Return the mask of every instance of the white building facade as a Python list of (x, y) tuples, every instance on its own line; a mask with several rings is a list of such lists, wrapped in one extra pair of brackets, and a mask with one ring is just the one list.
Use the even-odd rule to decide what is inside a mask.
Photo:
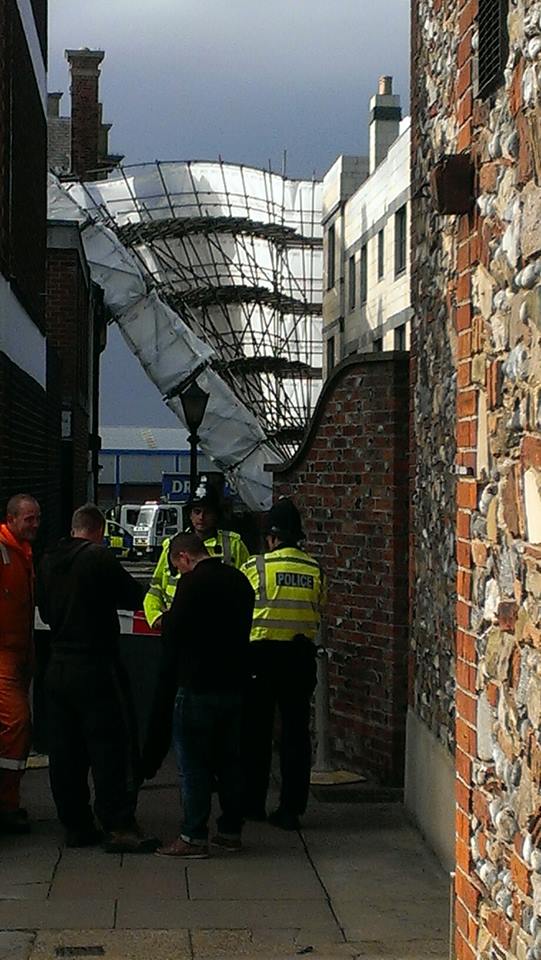
[(324, 267), (323, 322), (325, 376), (344, 358), (356, 352), (409, 349), (411, 315), (409, 232), (411, 219), (410, 202), (410, 119), (401, 120), (400, 98), (392, 93), (392, 77), (381, 77), (378, 94), (370, 101), (370, 157), (340, 156), (326, 175), (323, 187)]

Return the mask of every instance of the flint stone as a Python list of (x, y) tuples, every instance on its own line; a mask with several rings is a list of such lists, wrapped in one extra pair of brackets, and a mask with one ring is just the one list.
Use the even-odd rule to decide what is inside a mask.
[(522, 251), (524, 259), (528, 259), (533, 256), (538, 255), (541, 251), (541, 188), (530, 182), (525, 187), (522, 193), (523, 204), (522, 227)]

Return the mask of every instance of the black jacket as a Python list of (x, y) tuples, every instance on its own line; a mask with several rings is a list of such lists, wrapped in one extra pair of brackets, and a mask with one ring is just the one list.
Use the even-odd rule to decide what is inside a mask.
[(74, 655), (110, 656), (116, 654), (120, 631), (117, 609), (137, 610), (142, 606), (143, 589), (122, 567), (119, 561), (106, 547), (84, 539), (75, 538), (59, 542), (58, 546), (45, 554), (38, 571), (37, 596), (40, 617), (51, 626), (51, 648), (53, 657), (70, 657)]
[(163, 649), (161, 669), (143, 753), (142, 769), (145, 778), (150, 779), (155, 775), (168, 751), (170, 743), (174, 700), (179, 687), (185, 687), (196, 693), (240, 692), (245, 682), (248, 665), (247, 658), (255, 597), (254, 591), (244, 574), (215, 557), (200, 562), (193, 571), (180, 578), (170, 611), (164, 615), (162, 631)]
[(212, 557), (201, 561), (194, 570), (180, 578), (172, 605), (168, 613), (164, 615), (163, 632), (165, 655), (170, 670), (175, 675), (178, 687), (184, 687), (202, 693), (240, 690), (244, 683), (247, 666), (247, 655), (255, 598), (254, 592), (246, 577), (236, 569), (223, 563), (221, 559)]

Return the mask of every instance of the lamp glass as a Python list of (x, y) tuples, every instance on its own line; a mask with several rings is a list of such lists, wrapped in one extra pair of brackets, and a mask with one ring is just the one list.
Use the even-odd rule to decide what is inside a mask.
[(195, 433), (199, 427), (204, 417), (209, 398), (209, 394), (204, 391), (194, 380), (180, 395), (181, 403), (186, 423), (191, 433)]

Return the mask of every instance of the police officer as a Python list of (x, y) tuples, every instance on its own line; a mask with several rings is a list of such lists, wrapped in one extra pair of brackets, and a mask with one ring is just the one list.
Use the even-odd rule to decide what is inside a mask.
[(245, 817), (264, 821), (266, 800), (271, 765), (274, 712), (277, 705), (281, 716), (280, 762), (281, 786), (279, 808), (267, 818), (274, 825), (290, 831), (299, 828), (299, 815), (303, 814), (307, 805), (311, 767), (310, 704), (316, 681), (315, 637), (319, 626), (325, 591), (324, 577), (318, 562), (297, 546), (304, 539), (299, 512), (290, 500), (281, 499), (269, 510), (265, 530), (268, 553), (251, 558), (241, 567), (255, 591), (256, 599), (249, 651), (250, 673), (247, 692), (243, 742), (245, 789)]
[[(250, 555), (238, 533), (219, 529), (220, 505), (218, 496), (211, 487), (201, 483), (189, 505), (191, 530), (203, 541), (210, 556), (222, 557), (225, 563), (239, 569)], [(170, 539), (165, 539), (162, 551), (151, 580), (149, 589), (144, 599), (144, 609), (147, 621), (151, 627), (160, 628), (162, 615), (171, 607), (180, 574), (170, 563), (169, 558)]]

